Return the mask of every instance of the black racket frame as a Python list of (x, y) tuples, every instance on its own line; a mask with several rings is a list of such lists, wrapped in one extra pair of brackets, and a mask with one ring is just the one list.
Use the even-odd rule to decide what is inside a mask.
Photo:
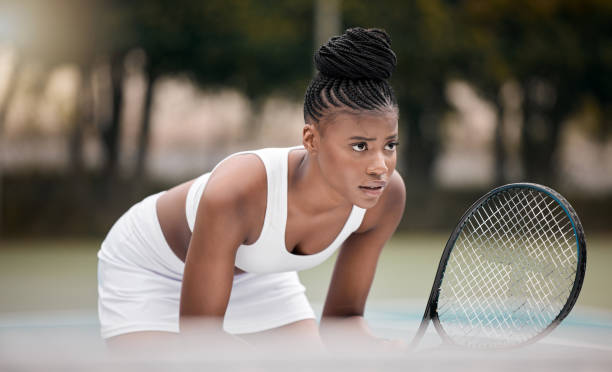
[(445, 345), (461, 346), (452, 341), (440, 323), (437, 310), (440, 289), (449, 257), (460, 234), (466, 222), (477, 209), (495, 195), (501, 192), (514, 188), (529, 188), (548, 194), (560, 204), (569, 217), (573, 225), (578, 247), (578, 261), (575, 281), (567, 301), (558, 315), (545, 329), (535, 336), (521, 343), (507, 346), (493, 347), (497, 349), (509, 349), (524, 346), (535, 342), (544, 337), (557, 327), (560, 323), (570, 312), (577, 300), (583, 283), (586, 270), (586, 242), (582, 225), (577, 214), (571, 205), (561, 194), (546, 186), (534, 183), (521, 182), (504, 185), (491, 190), (475, 202), (464, 214), (449, 238), (442, 254), (429, 298), (420, 326), (411, 343), (411, 349), (416, 348), (428, 327), (430, 319), (433, 323)]

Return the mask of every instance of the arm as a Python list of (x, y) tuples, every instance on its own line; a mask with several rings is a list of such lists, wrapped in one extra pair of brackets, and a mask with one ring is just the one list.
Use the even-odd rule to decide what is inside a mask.
[(242, 156), (226, 160), (211, 176), (199, 204), (193, 233), (186, 257), (180, 301), (180, 328), (182, 334), (200, 335), (227, 338), (222, 329), (222, 321), (229, 301), (233, 280), (235, 258), (238, 247), (245, 242), (257, 227), (253, 212), (260, 212), (260, 195), (266, 196), (266, 187), (265, 170), (262, 163), (253, 157)]
[(336, 262), (324, 308), (321, 323), (321, 334), (327, 343), (343, 343), (348, 340), (362, 344), (372, 341), (380, 342), (372, 335), (363, 319), (363, 315), (366, 301), (374, 276), (378, 259), (384, 245), (392, 235), (397, 227), (403, 214), (405, 202), (405, 187), (400, 175), (395, 171), (388, 186), (376, 206), (368, 210), (359, 229), (348, 238), (343, 245)]

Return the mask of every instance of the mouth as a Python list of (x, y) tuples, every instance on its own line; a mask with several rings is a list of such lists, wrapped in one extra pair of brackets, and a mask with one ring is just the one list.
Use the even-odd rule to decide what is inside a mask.
[(359, 189), (366, 193), (367, 195), (374, 196), (379, 196), (383, 192), (385, 185), (383, 184), (379, 184), (377, 185), (359, 186)]

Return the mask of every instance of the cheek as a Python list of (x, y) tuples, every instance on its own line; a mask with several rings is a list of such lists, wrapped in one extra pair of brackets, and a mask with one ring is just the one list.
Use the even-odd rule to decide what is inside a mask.
[(388, 172), (389, 177), (393, 172), (395, 169), (397, 161), (397, 157), (395, 153), (394, 154), (394, 155), (389, 158), (386, 163), (387, 164)]
[(362, 164), (348, 154), (341, 151), (331, 152), (332, 151), (324, 153), (326, 155), (322, 156), (320, 166), (330, 183), (340, 187), (344, 186), (348, 184), (353, 184), (359, 180), (359, 171), (361, 170)]

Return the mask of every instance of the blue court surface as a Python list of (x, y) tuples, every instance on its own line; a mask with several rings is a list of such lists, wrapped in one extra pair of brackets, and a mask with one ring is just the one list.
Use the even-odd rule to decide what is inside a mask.
[[(365, 350), (346, 350), (336, 353), (310, 353), (292, 349), (280, 350), (276, 352), (257, 350), (238, 354), (227, 351), (155, 352), (121, 356), (110, 354), (99, 337), (96, 313), (90, 310), (78, 311), (61, 311), (41, 313), (31, 312), (5, 313), (0, 316), (0, 371), (96, 371), (100, 370), (127, 371), (203, 371), (216, 370), (261, 371), (313, 370), (322, 371), (444, 371), (470, 371), (479, 370), (516, 371), (520, 369), (548, 371), (612, 371), (612, 313), (578, 307), (548, 336), (532, 345), (511, 350), (484, 351), (443, 347), (432, 325), (416, 351), (376, 353)], [(390, 300), (370, 303), (365, 317), (376, 336), (410, 341), (419, 325), (424, 305), (415, 301)], [(314, 309), (320, 313), (321, 305), (314, 303)]]

